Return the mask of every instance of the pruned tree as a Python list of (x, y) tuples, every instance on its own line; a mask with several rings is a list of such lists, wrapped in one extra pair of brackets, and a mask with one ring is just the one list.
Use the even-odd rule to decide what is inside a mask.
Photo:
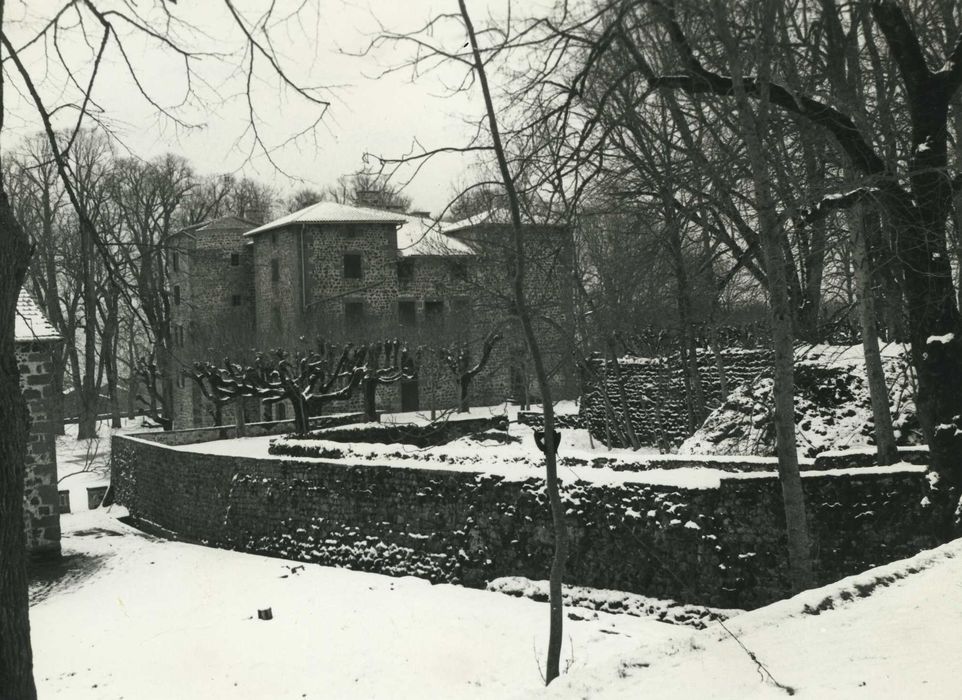
[(269, 354), (259, 354), (256, 358), (251, 371), (244, 373), (255, 395), (269, 405), (286, 400), (291, 402), (294, 414), (294, 429), (297, 434), (303, 434), (309, 431), (310, 416), (322, 413), (327, 403), (349, 399), (364, 379), (363, 351), (346, 345), (338, 355), (333, 346), (319, 342), (317, 350), (308, 352), (300, 351), (292, 354), (284, 350), (277, 350)]
[(358, 358), (363, 372), (362, 391), (365, 420), (372, 421), (377, 420), (376, 398), (378, 387), (404, 381), (410, 381), (417, 378), (420, 366), (420, 349), (412, 355), (401, 341), (394, 339), (382, 342), (374, 342), (360, 346), (361, 353)]
[(235, 418), (238, 436), (244, 436), (246, 432), (245, 399), (259, 396), (256, 383), (253, 379), (251, 368), (225, 358), (222, 365), (218, 366), (208, 362), (195, 362), (192, 371), (184, 370), (184, 374), (197, 384), (201, 392), (211, 403), (214, 408), (215, 424), (220, 426), (223, 421), (223, 406), (233, 403), (235, 407)]
[(472, 355), (470, 345), (465, 342), (456, 343), (452, 346), (439, 349), (439, 357), (458, 383), (459, 391), (458, 412), (469, 412), (469, 393), (471, 382), (486, 366), (496, 345), (504, 338), (500, 332), (492, 331), (486, 335), (482, 343), (480, 355), (476, 362), (472, 362)]

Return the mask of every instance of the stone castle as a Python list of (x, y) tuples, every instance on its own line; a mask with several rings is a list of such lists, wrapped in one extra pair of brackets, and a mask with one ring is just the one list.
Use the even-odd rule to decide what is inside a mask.
[[(312, 349), (318, 338), (339, 344), (400, 339), (412, 350), (421, 348), (420, 370), (416, 379), (382, 386), (378, 391), (378, 409), (384, 411), (447, 409), (457, 406), (457, 379), (438, 358), (438, 348), (466, 347), (473, 357), (479, 356), (483, 339), (494, 330), (504, 335), (485, 368), (471, 384), (471, 405), (488, 405), (507, 400), (537, 400), (536, 383), (514, 303), (513, 284), (515, 255), (511, 227), (504, 212), (496, 210), (455, 224), (439, 223), (427, 215), (321, 202), (258, 227), (238, 217), (224, 217), (183, 229), (171, 239), (168, 255), (171, 305), (171, 364), (174, 428), (211, 426), (215, 413), (194, 382), (182, 374), (196, 360), (249, 360), (256, 351)], [(566, 226), (526, 222), (524, 228), (527, 299), (556, 394), (569, 397), (576, 393), (571, 364), (573, 337), (572, 236)], [(281, 420), (292, 417), (289, 405), (253, 406), (248, 402), (244, 411), (248, 420)], [(331, 410), (354, 410), (361, 399), (356, 396)]]

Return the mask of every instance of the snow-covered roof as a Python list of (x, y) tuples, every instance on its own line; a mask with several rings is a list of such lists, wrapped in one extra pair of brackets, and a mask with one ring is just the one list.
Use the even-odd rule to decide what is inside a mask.
[(362, 224), (369, 223), (397, 225), (397, 254), (402, 257), (472, 255), (473, 251), (468, 245), (444, 234), (441, 225), (429, 216), (409, 214), (329, 202), (320, 202), (251, 230), (244, 235), (251, 236), (292, 224)]
[(227, 215), (188, 226), (179, 231), (175, 235), (185, 234), (191, 236), (200, 233), (215, 231), (246, 229), (254, 228), (256, 224), (239, 216), (231, 215)]
[(484, 224), (511, 224), (510, 212), (506, 209), (502, 208), (494, 208), (468, 217), (464, 219), (443, 225), (445, 233), (452, 233)]
[(309, 206), (260, 226), (246, 233), (247, 237), (293, 224), (302, 223), (326, 224), (345, 223), (375, 223), (400, 225), (406, 223), (406, 216), (396, 212), (360, 207), (328, 201), (323, 201)]
[(432, 218), (412, 215), (404, 215), (406, 221), (399, 229), (397, 235), (397, 248), (399, 257), (432, 256), (448, 256), (471, 255), (475, 252), (467, 245), (458, 239), (446, 235), (442, 230), (441, 225)]
[[(445, 224), (442, 230), (447, 234), (453, 234), (482, 225), (510, 225), (512, 221), (510, 211), (502, 207), (487, 210), (458, 221)], [(552, 221), (548, 218), (540, 217), (533, 218), (523, 211), (521, 215), (523, 225), (559, 225), (558, 221)]]
[(43, 312), (26, 290), (20, 289), (16, 310), (15, 321), (15, 342), (25, 342), (53, 340), (58, 340), (62, 337), (50, 323)]

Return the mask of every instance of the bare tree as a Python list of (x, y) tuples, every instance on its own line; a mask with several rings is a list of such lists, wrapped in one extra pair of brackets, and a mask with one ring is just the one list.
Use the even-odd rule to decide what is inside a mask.
[(361, 385), (365, 419), (369, 421), (377, 420), (377, 387), (417, 379), (420, 363), (420, 351), (412, 356), (402, 342), (395, 339), (387, 341), (370, 343), (362, 345), (359, 360), (362, 364), (362, 376)]
[[(97, 251), (107, 266), (113, 264), (110, 252), (74, 185), (69, 155), (80, 127), (96, 121), (108, 129), (94, 95), (104, 64), (117, 64), (133, 79), (141, 98), (172, 123), (184, 128), (193, 127), (153, 95), (139, 60), (155, 63), (156, 53), (129, 50), (132, 33), (162, 54), (161, 61), (176, 60), (188, 96), (176, 102), (183, 106), (211, 83), (198, 73), (201, 55), (235, 66), (241, 58), (241, 93), (247, 96), (248, 129), (247, 142), (251, 154), (259, 153), (272, 162), (271, 147), (265, 144), (251, 91), (252, 76), (262, 67), (257, 76), (274, 75), (277, 86), (318, 108), (316, 118), (304, 132), (313, 132), (328, 106), (321, 90), (299, 86), (273, 48), (272, 37), (300, 14), (281, 17), (282, 9), (269, 2), (253, 20), (230, 0), (218, 3), (226, 18), (217, 28), (241, 43), (239, 52), (212, 54), (204, 48), (212, 43), (181, 18), (176, 3), (159, 0), (144, 6), (127, 3), (118, 6), (93, 0), (69, 0), (42, 10), (35, 24), (11, 23), (0, 0), (0, 35), (5, 53), (0, 89), (8, 80), (26, 97), (50, 144), (53, 160), (68, 200), (77, 217), (83, 249)], [(20, 390), (14, 343), (15, 307), (34, 250), (11, 205), (4, 181), (0, 180), (0, 500), (0, 660), (0, 687), (5, 695), (18, 700), (36, 698), (29, 633), (22, 506), (27, 430), (26, 409)], [(68, 75), (68, 88), (57, 92), (56, 102), (45, 97), (42, 82), (50, 73), (44, 61), (56, 62), (56, 70)], [(57, 139), (53, 117), (69, 114), (77, 118), (67, 139)], [(4, 126), (2, 115), (9, 104), (0, 104), (0, 134)], [(216, 94), (199, 96), (201, 103), (219, 98)], [(62, 50), (65, 42), (72, 42), (69, 50)]]
[(469, 412), (469, 391), (471, 382), (486, 366), (494, 348), (503, 337), (499, 332), (490, 332), (482, 342), (481, 354), (473, 365), (471, 359), (470, 346), (466, 343), (456, 343), (453, 347), (441, 348), (439, 352), (440, 358), (458, 382), (459, 390), (459, 412)]
[[(678, 53), (680, 71), (653, 77), (651, 86), (695, 94), (736, 95), (738, 90), (763, 108), (779, 109), (831, 136), (851, 168), (860, 175), (862, 184), (851, 191), (824, 197), (809, 213), (810, 219), (869, 198), (877, 203), (897, 228), (896, 253), (903, 281), (913, 362), (918, 378), (917, 412), (932, 455), (932, 500), (944, 507), (947, 534), (962, 528), (962, 510), (957, 506), (962, 485), (962, 317), (959, 313), (947, 247), (946, 224), (951, 208), (955, 180), (948, 170), (948, 117), (962, 84), (962, 36), (947, 53), (936, 58), (938, 69), (929, 68), (927, 52), (901, 5), (894, 0), (876, 0), (870, 4), (871, 21), (884, 38), (884, 46), (903, 84), (894, 105), (904, 116), (905, 124), (893, 135), (903, 142), (904, 160), (894, 162), (880, 155), (873, 141), (886, 135), (861, 130), (851, 115), (811, 94), (800, 93), (772, 80), (726, 75), (708, 68), (701, 61), (672, 8), (652, 0)], [(884, 122), (873, 122), (869, 129), (878, 129)], [(879, 51), (873, 35), (873, 50)]]
[(343, 175), (339, 177), (336, 184), (325, 189), (321, 198), (331, 201), (359, 206), (394, 210), (403, 212), (408, 210), (411, 205), (411, 199), (402, 193), (398, 187), (387, 178), (379, 174), (362, 171), (349, 175)]
[(310, 416), (322, 413), (327, 403), (349, 399), (364, 377), (363, 351), (346, 345), (338, 355), (334, 346), (318, 342), (318, 350), (309, 352), (299, 351), (293, 355), (283, 350), (277, 350), (269, 355), (258, 355), (251, 370), (245, 372), (246, 381), (251, 385), (251, 393), (269, 405), (286, 399), (292, 404), (294, 415), (294, 429), (297, 434), (303, 434), (309, 431)]

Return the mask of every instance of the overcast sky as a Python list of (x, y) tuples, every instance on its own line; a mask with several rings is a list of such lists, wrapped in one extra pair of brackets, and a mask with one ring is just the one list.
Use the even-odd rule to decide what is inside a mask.
[[(182, 59), (130, 28), (122, 37), (141, 84), (154, 101), (196, 128), (185, 128), (168, 120), (141, 95), (113, 41), (109, 43), (93, 95), (120, 140), (138, 156), (149, 157), (170, 151), (186, 156), (202, 172), (240, 171), (276, 185), (284, 193), (303, 186), (324, 187), (341, 175), (360, 169), (365, 151), (394, 157), (409, 151), (415, 138), (427, 147), (461, 145), (473, 131), (467, 122), (480, 116), (477, 92), (451, 97), (443, 85), (459, 80), (458, 70), (441, 70), (412, 82), (411, 70), (380, 76), (384, 69), (410, 57), (410, 49), (394, 51), (385, 48), (363, 58), (347, 54), (362, 51), (378, 32), (378, 25), (401, 32), (415, 28), (439, 12), (457, 12), (457, 0), (310, 0), (297, 17), (276, 25), (270, 32), (284, 70), (300, 85), (327, 85), (331, 106), (315, 136), (304, 137), (273, 152), (278, 164), (303, 184), (277, 173), (262, 156), (247, 161), (252, 137), (246, 130), (248, 109), (244, 92), (244, 42), (222, 0), (181, 0), (170, 8), (186, 25), (172, 28), (181, 43), (197, 50), (220, 53), (220, 57), (199, 57), (195, 62), (194, 100), (180, 105), (187, 88)], [(258, 55), (253, 91), (257, 121), (264, 139), (273, 149), (313, 122), (318, 109), (289, 90), (281, 89), (268, 63)], [(446, 204), (457, 182), (471, 179), (470, 161), (452, 155), (425, 168), (406, 190), (417, 207), (438, 212)], [(78, 96), (64, 70), (57, 68), (52, 41), (45, 50), (39, 41), (24, 56), (48, 106), (72, 101)], [(61, 19), (61, 51), (75, 71), (78, 85), (87, 83), (100, 31), (87, 15), (86, 24), (90, 47), (84, 43), (74, 16)], [(5, 28), (21, 47), (62, 4), (61, 0), (7, 0)], [(7, 61), (7, 111), (3, 147), (11, 147), (18, 137), (41, 127)], [(251, 21), (255, 10), (270, 4), (265, 0), (234, 0)], [(480, 17), (493, 5), (495, 13), (504, 2), (478, 0), (472, 4)], [(300, 0), (278, 0), (275, 17), (284, 17), (286, 8), (299, 6)], [(435, 39), (451, 45), (464, 39), (450, 32)], [(61, 112), (61, 127), (76, 116)], [(159, 15), (153, 15), (151, 26), (160, 28)], [(98, 5), (108, 7), (112, 0), (98, 0)]]

